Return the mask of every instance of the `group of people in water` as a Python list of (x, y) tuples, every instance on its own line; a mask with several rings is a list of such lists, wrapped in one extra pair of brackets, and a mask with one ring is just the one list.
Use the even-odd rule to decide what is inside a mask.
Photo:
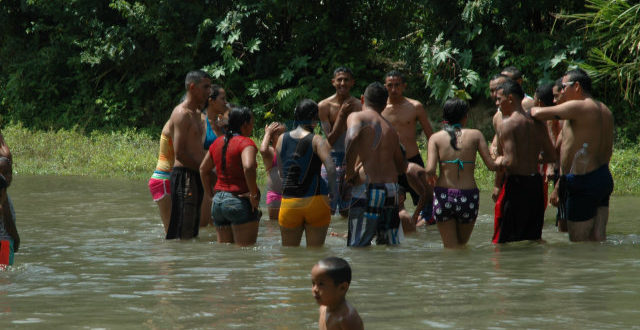
[[(189, 239), (198, 235), (199, 228), (212, 222), (216, 229), (218, 242), (235, 243), (243, 246), (255, 244), (262, 215), (259, 206), (261, 195), (257, 182), (257, 153), (261, 154), (267, 177), (266, 205), (269, 219), (279, 221), (283, 246), (299, 246), (304, 232), (307, 246), (323, 246), (333, 214), (348, 218), (347, 245), (356, 247), (377, 244), (399, 244), (406, 233), (423, 224), (436, 224), (445, 248), (458, 248), (466, 245), (473, 230), (479, 209), (479, 193), (474, 176), (477, 153), (489, 170), (496, 173), (492, 197), (495, 202), (494, 243), (541, 239), (545, 208), (549, 202), (558, 208), (558, 229), (568, 232), (570, 241), (601, 241), (605, 239), (609, 197), (613, 189), (613, 181), (608, 166), (612, 153), (613, 117), (607, 106), (592, 98), (591, 79), (582, 69), (570, 70), (554, 83), (538, 86), (533, 98), (523, 93), (521, 71), (509, 66), (490, 79), (490, 94), (497, 108), (493, 121), (495, 136), (489, 145), (479, 130), (466, 127), (469, 107), (465, 100), (452, 98), (442, 106), (442, 129), (434, 133), (426, 111), (420, 102), (403, 96), (407, 85), (401, 72), (393, 71), (386, 74), (383, 81), (369, 84), (359, 99), (350, 94), (355, 81), (351, 69), (340, 67), (334, 71), (331, 81), (336, 93), (318, 103), (308, 99), (300, 100), (294, 111), (294, 123), (287, 132), (284, 123), (267, 123), (259, 148), (253, 141), (254, 116), (249, 108), (228, 105), (224, 88), (212, 84), (210, 76), (200, 70), (189, 72), (185, 78), (186, 97), (174, 110), (162, 130), (157, 168), (149, 182), (151, 192), (159, 207), (167, 238)], [(426, 165), (416, 142), (418, 123), (428, 139)], [(416, 211), (411, 214), (404, 207), (406, 192), (411, 196)], [(320, 123), (324, 137), (313, 132)], [(553, 185), (552, 193), (547, 197), (550, 181)]]

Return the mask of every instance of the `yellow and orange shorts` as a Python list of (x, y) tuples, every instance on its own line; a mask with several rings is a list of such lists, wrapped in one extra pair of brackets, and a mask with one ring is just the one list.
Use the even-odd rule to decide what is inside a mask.
[(331, 220), (331, 209), (330, 209), (328, 196), (324, 195), (315, 195), (315, 196), (299, 198), (292, 198), (282, 197), (278, 219), (280, 226), (287, 228), (296, 228), (307, 224), (314, 227), (321, 227), (328, 226)]

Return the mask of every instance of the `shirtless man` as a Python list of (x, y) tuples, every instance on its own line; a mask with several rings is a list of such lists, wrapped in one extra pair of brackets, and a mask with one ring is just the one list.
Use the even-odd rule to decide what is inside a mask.
[[(419, 122), (427, 139), (432, 135), (433, 131), (426, 112), (423, 106), (419, 101), (402, 96), (407, 85), (402, 74), (398, 71), (393, 70), (386, 74), (385, 79), (385, 86), (389, 95), (387, 103), (382, 115), (395, 129), (399, 133), (400, 142), (405, 149), (408, 162), (412, 162), (424, 167), (424, 163), (419, 151), (416, 140), (416, 124)], [(398, 183), (403, 189), (411, 194), (413, 204), (417, 205), (420, 195), (409, 186), (405, 173), (398, 177)], [(427, 220), (431, 218), (432, 202), (426, 203), (422, 213), (422, 217)]]
[(608, 211), (609, 197), (613, 190), (613, 180), (608, 166), (611, 158), (613, 145), (613, 116), (607, 106), (592, 98), (591, 79), (584, 70), (576, 69), (567, 72), (562, 79), (564, 103), (546, 108), (533, 107), (530, 115), (539, 120), (564, 119), (562, 131), (562, 143), (560, 152), (561, 178), (559, 182), (560, 202), (565, 205), (569, 237), (570, 241), (604, 241), (606, 237), (606, 226), (608, 219)]
[(345, 180), (350, 181), (359, 177), (359, 171), (356, 167), (357, 159), (361, 161), (363, 170), (366, 175), (366, 183), (353, 188), (353, 198), (349, 213), (348, 236), (348, 246), (368, 246), (376, 235), (376, 244), (399, 244), (401, 236), (398, 202), (398, 175), (406, 171), (407, 163), (400, 144), (400, 137), (394, 128), (381, 114), (387, 104), (388, 93), (384, 86), (378, 82), (374, 82), (367, 87), (361, 99), (363, 103), (363, 110), (350, 114), (347, 120), (346, 153), (346, 176)]
[[(492, 119), (492, 123), (494, 128), (495, 133), (489, 148), (491, 157), (495, 159), (497, 156), (497, 133), (499, 130), (499, 126), (502, 119), (502, 115), (498, 107)], [(505, 75), (501, 74), (496, 74), (491, 78), (489, 83), (490, 95), (492, 101), (495, 105), (497, 92), (498, 87), (508, 80), (511, 79)]]
[(211, 80), (208, 74), (200, 70), (188, 72), (185, 81), (186, 95), (185, 100), (176, 107), (171, 114), (170, 121), (173, 128), (173, 142), (175, 158), (174, 166), (171, 172), (171, 195), (172, 205), (170, 222), (166, 237), (168, 239), (189, 239), (197, 236), (200, 222), (200, 211), (204, 192), (199, 173), (199, 168), (205, 152), (202, 146), (203, 127), (199, 109), (203, 108), (207, 99), (211, 93)]
[[(510, 66), (504, 68), (501, 72), (502, 75), (504, 75), (513, 80), (517, 83), (522, 87), (523, 79), (523, 75), (521, 71), (514, 66)], [(522, 101), (522, 105), (523, 109), (527, 112), (534, 106), (534, 102), (533, 98), (525, 93)]]
[(542, 162), (548, 163), (556, 159), (555, 153), (545, 125), (541, 122), (533, 120), (522, 108), (522, 100), (524, 93), (520, 85), (512, 81), (507, 81), (497, 88), (496, 103), (503, 115), (503, 119), (498, 132), (498, 154), (503, 156), (499, 165), (506, 168), (504, 182), (497, 180), (494, 189), (494, 195), (498, 195), (496, 207), (493, 243), (503, 243), (524, 240), (541, 240), (541, 235), (544, 219), (543, 180), (538, 171), (539, 158), (542, 154)]
[[(549, 203), (557, 208), (556, 223), (559, 232), (568, 232), (567, 228), (566, 211), (563, 204), (559, 202), (558, 182), (560, 175), (560, 160), (558, 159), (554, 165), (554, 172), (553, 176), (554, 188), (549, 197)], [(556, 150), (558, 155), (560, 152), (562, 141), (562, 128), (564, 125), (564, 121), (555, 118), (547, 122), (550, 127), (552, 127), (552, 141)], [(555, 81), (555, 82), (552, 88), (553, 100), (553, 105), (563, 104), (564, 100), (564, 97), (562, 93), (562, 76)]]
[[(336, 92), (331, 96), (321, 101), (318, 105), (318, 116), (323, 130), (331, 147), (331, 156), (336, 167), (337, 187), (343, 187), (342, 182), (344, 179), (344, 163), (345, 147), (344, 142), (346, 131), (346, 123), (348, 115), (353, 112), (361, 110), (360, 100), (350, 95), (350, 91), (355, 82), (352, 71), (345, 67), (338, 67), (334, 72), (331, 82)], [(339, 190), (339, 193), (333, 196), (330, 201), (331, 213), (334, 214), (337, 208), (343, 217), (348, 216), (349, 200), (342, 200), (343, 192)], [(327, 180), (326, 168), (322, 167), (322, 177)]]

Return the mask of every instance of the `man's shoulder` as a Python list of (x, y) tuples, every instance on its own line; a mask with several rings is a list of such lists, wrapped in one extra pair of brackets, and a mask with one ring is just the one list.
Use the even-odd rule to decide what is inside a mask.
[(332, 104), (336, 102), (336, 94), (334, 94), (322, 100), (318, 103), (319, 108), (324, 108), (328, 109)]
[(418, 108), (423, 108), (423, 104), (419, 101), (418, 100), (406, 97), (405, 96), (406, 101), (412, 105), (413, 107)]
[(172, 111), (171, 115), (172, 119), (174, 117), (181, 117), (187, 115), (189, 111), (183, 103), (176, 105)]

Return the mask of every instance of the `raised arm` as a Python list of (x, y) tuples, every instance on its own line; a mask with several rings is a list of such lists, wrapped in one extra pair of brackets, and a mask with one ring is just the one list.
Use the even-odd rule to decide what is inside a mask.
[(355, 99), (351, 98), (343, 103), (340, 108), (335, 122), (331, 126), (329, 115), (329, 104), (324, 102), (321, 108), (319, 105), (319, 113), (318, 113), (322, 128), (327, 138), (327, 140), (330, 145), (334, 145), (341, 135), (345, 132), (347, 124), (347, 119), (350, 113), (360, 110), (360, 104), (355, 101)]
[(281, 124), (277, 122), (273, 122), (265, 127), (265, 133), (259, 149), (266, 171), (268, 171), (271, 169), (275, 155), (275, 151), (271, 146), (271, 141), (273, 137), (278, 135), (285, 129)]
[(571, 100), (561, 104), (553, 106), (545, 107), (532, 107), (530, 113), (533, 118), (539, 120), (564, 119), (574, 119), (581, 115), (581, 103), (585, 101), (577, 100)]

